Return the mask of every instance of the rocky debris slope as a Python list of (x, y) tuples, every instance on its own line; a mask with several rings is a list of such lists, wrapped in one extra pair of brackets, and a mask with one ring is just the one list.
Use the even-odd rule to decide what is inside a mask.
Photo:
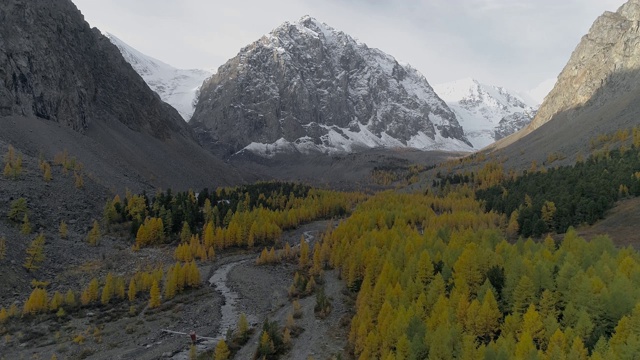
[(407, 65), (401, 65), (391, 56), (357, 41), (348, 35), (310, 17), (306, 16), (294, 23), (285, 23), (257, 41), (244, 48), (203, 84), (191, 124), (205, 144), (217, 153), (226, 157), (244, 148), (265, 155), (281, 152), (348, 152), (361, 148), (388, 147), (412, 147), (424, 149), (470, 150), (471, 146), (453, 112), (435, 93), (427, 81), (419, 72)]
[(434, 85), (434, 90), (448, 105), (454, 112), (465, 133), (475, 149), (480, 149), (492, 143), (521, 129), (531, 121), (536, 111), (536, 104), (528, 103), (514, 92), (501, 87), (483, 84), (474, 79), (464, 79), (452, 82)]
[(166, 102), (172, 106), (178, 111), (185, 121), (189, 121), (194, 112), (199, 90), (204, 80), (212, 75), (211, 71), (199, 69), (177, 69), (159, 60), (155, 59), (140, 52), (112, 34), (106, 33), (104, 35), (115, 45), (117, 46), (124, 58), (145, 81), (149, 86), (153, 90)]

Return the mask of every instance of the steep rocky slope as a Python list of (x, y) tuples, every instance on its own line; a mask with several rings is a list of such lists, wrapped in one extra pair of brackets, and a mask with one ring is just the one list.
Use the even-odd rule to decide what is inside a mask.
[(160, 96), (162, 100), (174, 107), (178, 111), (185, 121), (189, 121), (194, 111), (196, 102), (200, 87), (205, 79), (212, 75), (211, 71), (200, 69), (177, 69), (159, 60), (155, 59), (140, 52), (112, 34), (106, 33), (104, 34), (112, 43), (118, 47), (124, 58), (145, 81), (149, 86), (153, 90)]
[(476, 149), (480, 149), (521, 129), (529, 123), (535, 114), (536, 104), (528, 103), (514, 92), (501, 87), (483, 84), (474, 79), (463, 79), (456, 81), (432, 86), (439, 97), (443, 99), (454, 112), (467, 137)]
[(267, 156), (282, 152), (348, 152), (361, 148), (390, 147), (413, 147), (423, 149), (458, 150), (470, 150), (471, 146), (454, 114), (435, 93), (424, 77), (413, 68), (399, 64), (393, 57), (356, 41), (348, 35), (307, 16), (294, 23), (285, 23), (257, 41), (242, 49), (238, 55), (219, 68), (217, 73), (204, 83), (191, 123), (201, 139), (214, 151), (226, 157), (244, 148)]
[[(102, 174), (99, 181), (108, 188), (159, 186), (187, 187), (231, 183), (241, 181), (237, 173), (202, 149), (197, 143), (193, 132), (172, 107), (162, 101), (124, 59), (116, 47), (96, 29), (91, 29), (71, 0), (8, 0), (0, 2), (0, 129), (0, 140), (12, 144), (25, 153), (36, 155), (40, 152), (49, 159), (64, 148), (74, 148), (74, 152), (90, 171)], [(124, 183), (116, 179), (128, 178)]]
[(560, 75), (554, 88), (545, 99), (533, 121), (525, 129), (496, 143), (494, 149), (506, 148), (506, 152), (512, 154), (520, 153), (520, 160), (528, 161), (544, 159), (548, 153), (557, 152), (564, 154), (569, 162), (578, 152), (588, 153), (589, 140), (599, 134), (612, 132), (620, 128), (629, 127), (640, 123), (640, 36), (639, 30), (640, 14), (640, 0), (630, 0), (619, 8), (617, 12), (606, 12), (595, 21), (588, 34), (583, 37)]

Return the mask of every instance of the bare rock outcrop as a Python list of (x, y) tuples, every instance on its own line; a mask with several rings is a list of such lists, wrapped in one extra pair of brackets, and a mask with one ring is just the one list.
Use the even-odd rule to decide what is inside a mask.
[(145, 83), (122, 57), (116, 47), (96, 29), (91, 29), (73, 3), (68, 0), (3, 0), (0, 4), (0, 116), (34, 116), (64, 124), (82, 133), (95, 121), (119, 121), (135, 131), (142, 131), (161, 139), (169, 138), (175, 132), (192, 138), (192, 133), (176, 111), (160, 99)]
[(307, 16), (294, 23), (286, 23), (241, 50), (239, 54), (220, 67), (217, 72), (203, 84), (197, 106), (191, 122), (204, 144), (225, 157), (245, 148), (259, 152), (271, 146), (294, 151), (348, 152), (358, 147), (412, 147), (424, 149), (471, 149), (471, 145), (452, 111), (435, 93), (425, 78), (410, 66), (402, 65), (389, 55), (360, 43), (348, 35)]
[[(638, 87), (638, 81), (637, 76), (633, 75), (640, 71), (640, 0), (630, 0), (619, 8), (617, 12), (606, 12), (595, 21), (588, 34), (584, 36), (574, 51), (569, 61), (559, 76), (557, 84), (545, 99), (536, 116), (528, 128), (529, 132), (539, 127), (550, 120), (558, 113), (587, 106), (591, 104), (595, 105), (604, 103), (612, 99), (622, 92), (627, 92)], [(597, 92), (605, 86), (610, 90), (606, 92)]]

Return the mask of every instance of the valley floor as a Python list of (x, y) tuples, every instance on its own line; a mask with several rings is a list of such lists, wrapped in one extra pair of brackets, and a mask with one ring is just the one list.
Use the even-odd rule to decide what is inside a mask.
[[(188, 334), (193, 329), (200, 337), (217, 338), (226, 331), (221, 327), (222, 313), (225, 297), (208, 281), (217, 270), (226, 265), (235, 263), (225, 280), (226, 286), (238, 295), (238, 301), (234, 304), (232, 317), (236, 322), (240, 313), (245, 313), (251, 325), (255, 330), (251, 339), (236, 354), (235, 359), (251, 359), (256, 350), (263, 321), (267, 318), (283, 326), (292, 308), (287, 291), (292, 282), (297, 266), (289, 264), (255, 266), (256, 253), (250, 253), (221, 255), (214, 263), (201, 266), (204, 286), (199, 289), (183, 293), (154, 310), (144, 308), (136, 315), (130, 316), (127, 301), (113, 309), (104, 311), (100, 310), (77, 313), (68, 321), (60, 322), (50, 319), (24, 328), (26, 323), (13, 324), (20, 334), (6, 335), (0, 343), (0, 359), (29, 359), (34, 358), (49, 359), (54, 354), (60, 359), (189, 359), (190, 341), (188, 336), (162, 331), (167, 330)], [(293, 340), (291, 349), (284, 359), (305, 359), (310, 356), (319, 359), (327, 359), (344, 352), (347, 338), (349, 311), (342, 293), (345, 287), (335, 271), (329, 271), (325, 276), (325, 287), (327, 295), (332, 299), (333, 310), (327, 318), (319, 320), (314, 316), (315, 296), (300, 299), (303, 315), (295, 324), (303, 328), (303, 332)], [(312, 244), (317, 235), (326, 229), (328, 221), (317, 221), (284, 233), (282, 239), (292, 244), (299, 243), (300, 237), (305, 236)], [(200, 358), (209, 358), (218, 340), (205, 340), (197, 342)], [(84, 341), (78, 341), (80, 334)]]

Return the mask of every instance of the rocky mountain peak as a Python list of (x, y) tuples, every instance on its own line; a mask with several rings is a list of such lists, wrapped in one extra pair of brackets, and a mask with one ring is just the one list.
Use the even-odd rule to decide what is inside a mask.
[(513, 91), (509, 91), (503, 87), (484, 84), (474, 78), (467, 78), (447, 83), (434, 85), (435, 91), (448, 105), (454, 112), (459, 122), (463, 127), (468, 138), (476, 149), (480, 149), (498, 140), (519, 130), (528, 124), (535, 114), (536, 108), (534, 104), (527, 103)]
[[(556, 85), (546, 98), (535, 118), (527, 129), (526, 133), (530, 132), (552, 119), (556, 114), (571, 111), (572, 117), (578, 116), (581, 108), (587, 107), (591, 104), (604, 103), (616, 97), (621, 92), (627, 92), (636, 86), (640, 64), (640, 34), (639, 30), (640, 14), (640, 0), (631, 0), (619, 8), (617, 12), (606, 12), (598, 18), (573, 52), (569, 61), (559, 76)], [(607, 92), (598, 91), (604, 87), (608, 88)]]
[(622, 5), (619, 9), (617, 13), (619, 14), (628, 20), (635, 21), (640, 21), (640, 0), (631, 0), (626, 3)]
[(116, 48), (96, 29), (91, 29), (71, 0), (44, 1), (4, 0), (0, 4), (0, 116), (32, 116), (60, 123), (81, 132), (91, 127), (93, 121), (114, 121), (119, 122), (136, 131), (147, 133), (162, 139), (170, 138), (172, 133), (180, 133), (188, 137), (194, 136), (173, 108), (162, 102), (124, 60)]
[(359, 148), (388, 147), (414, 147), (424, 149), (470, 150), (470, 145), (453, 112), (435, 93), (425, 78), (414, 69), (400, 64), (391, 56), (379, 50), (370, 48), (308, 15), (295, 22), (283, 24), (253, 43), (243, 48), (238, 55), (219, 68), (218, 72), (203, 84), (192, 122), (202, 141), (209, 144), (210, 148), (224, 156), (228, 156), (244, 148), (255, 152), (290, 151), (350, 152)]

